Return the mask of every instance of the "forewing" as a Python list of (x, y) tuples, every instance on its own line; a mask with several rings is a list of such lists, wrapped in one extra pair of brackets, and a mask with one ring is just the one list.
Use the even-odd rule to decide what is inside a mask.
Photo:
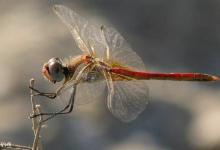
[(69, 8), (62, 5), (55, 5), (54, 7), (54, 11), (57, 15), (63, 22), (68, 28), (71, 32), (72, 35), (78, 46), (83, 52), (91, 54), (91, 51), (94, 50), (99, 53), (100, 52), (104, 52), (103, 48), (104, 50), (103, 42), (99, 33), (101, 32), (100, 27), (97, 26), (90, 23), (84, 18), (79, 15), (75, 12)]
[(82, 18), (77, 14), (70, 9), (62, 5), (54, 5), (53, 9), (55, 13), (62, 21), (68, 28), (70, 31), (76, 43), (81, 50), (85, 53), (90, 53), (90, 48), (89, 50), (88, 44), (87, 46), (85, 42), (81, 37), (81, 29), (89, 23), (83, 18)]
[[(88, 22), (88, 20), (82, 17), (75, 12), (69, 8), (62, 5), (55, 5), (54, 7), (54, 11), (57, 15), (66, 25), (71, 32), (73, 37), (76, 42), (78, 46), (83, 52), (92, 54), (91, 53), (91, 51), (95, 51), (96, 58), (97, 57), (106, 60), (107, 60), (107, 47), (109, 47), (109, 61), (112, 63), (118, 63), (125, 66), (137, 69), (144, 69), (144, 64), (139, 56), (134, 52), (126, 41), (121, 35), (118, 31), (111, 27), (105, 26), (101, 24)], [(103, 32), (102, 33), (101, 26), (103, 30)]]

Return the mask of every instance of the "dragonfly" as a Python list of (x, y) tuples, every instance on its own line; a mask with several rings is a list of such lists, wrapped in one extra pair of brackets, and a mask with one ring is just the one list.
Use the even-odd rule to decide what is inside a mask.
[(68, 103), (62, 110), (51, 113), (43, 113), (31, 115), (31, 118), (44, 115), (49, 117), (43, 121), (51, 119), (57, 115), (70, 113), (73, 109), (74, 103), (76, 103), (76, 97), (81, 94), (78, 98), (87, 97), (84, 99), (92, 99), (97, 94), (107, 89), (106, 96), (107, 102), (107, 106), (110, 111), (115, 117), (124, 122), (129, 122), (133, 120), (144, 111), (149, 100), (149, 93), (146, 81), (149, 80), (163, 80), (186, 81), (218, 81), (219, 77), (201, 73), (161, 73), (145, 71), (145, 66), (142, 60), (126, 41), (118, 31), (112, 27), (92, 23), (87, 20), (68, 7), (61, 5), (54, 5), (53, 10), (55, 13), (67, 27), (71, 33), (76, 44), (83, 54), (65, 60), (58, 58), (51, 58), (48, 62), (43, 65), (42, 72), (43, 76), (52, 83), (63, 82), (61, 86), (53, 93), (42, 92), (37, 89), (30, 87), (31, 89), (35, 91), (35, 95), (44, 96), (51, 99), (54, 99), (62, 94), (67, 89), (69, 89), (71, 94), (68, 99)]

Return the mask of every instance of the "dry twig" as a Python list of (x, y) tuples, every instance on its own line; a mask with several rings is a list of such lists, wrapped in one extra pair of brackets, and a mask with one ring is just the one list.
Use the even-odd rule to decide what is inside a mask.
[[(32, 129), (34, 133), (34, 140), (32, 146), (33, 147), (31, 147), (20, 145), (13, 144), (9, 142), (1, 142), (0, 145), (0, 150), (9, 150), (7, 149), (14, 150), (42, 150), (42, 145), (41, 140), (40, 133), (42, 126), (42, 122), (41, 122), (43, 119), (41, 115), (38, 119), (38, 117), (32, 118)], [(34, 99), (34, 94), (33, 90), (30, 90), (31, 100), (32, 112), (33, 114), (37, 114), (41, 113), (41, 110), (40, 105), (37, 105), (35, 100)], [(34, 89), (34, 79), (31, 79), (30, 82), (30, 87), (33, 87)]]
[[(32, 118), (32, 122), (33, 126), (32, 129), (34, 133), (35, 136), (34, 141), (32, 146), (32, 150), (42, 150), (42, 146), (40, 138), (40, 133), (42, 125), (41, 121), (43, 120), (42, 116), (40, 116), (38, 121), (38, 117)], [(31, 88), (30, 94), (31, 92), (31, 99), (32, 111), (33, 115), (41, 113), (40, 105), (36, 105), (36, 101), (34, 99), (34, 95), (33, 95), (34, 93), (32, 89)], [(30, 87), (34, 88), (34, 79), (31, 79), (30, 82)]]

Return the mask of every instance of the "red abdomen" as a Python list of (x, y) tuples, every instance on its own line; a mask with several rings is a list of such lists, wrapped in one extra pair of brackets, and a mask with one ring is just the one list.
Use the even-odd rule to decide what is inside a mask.
[(218, 77), (207, 74), (197, 73), (155, 73), (147, 72), (135, 71), (123, 68), (115, 68), (117, 67), (110, 69), (110, 72), (124, 76), (125, 76), (136, 79), (141, 80), (152, 80), (150, 79), (157, 80), (169, 80), (186, 81), (216, 81), (220, 79)]

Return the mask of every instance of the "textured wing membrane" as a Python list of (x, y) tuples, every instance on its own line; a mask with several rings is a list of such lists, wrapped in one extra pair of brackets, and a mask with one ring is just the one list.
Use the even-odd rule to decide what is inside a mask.
[(54, 5), (53, 9), (55, 13), (62, 21), (67, 26), (76, 42), (76, 43), (80, 49), (81, 50), (85, 53), (86, 53), (90, 54), (90, 50), (88, 46), (87, 46), (85, 42), (81, 37), (80, 32), (81, 34), (81, 26), (85, 26), (89, 23), (87, 21), (79, 16), (74, 12), (70, 9), (64, 6), (60, 5)]
[(137, 81), (129, 81), (125, 82), (121, 81), (114, 82), (114, 92), (109, 92), (108, 99), (108, 107), (109, 109), (115, 117), (124, 122), (129, 122), (133, 120), (142, 112), (143, 112), (148, 102), (149, 97), (149, 91), (145, 81), (139, 81), (135, 80)]
[[(121, 65), (123, 65), (137, 69), (144, 69), (144, 64), (139, 56), (134, 52), (126, 41), (120, 34), (118, 31), (111, 27), (105, 26), (100, 25), (102, 24), (92, 24), (72, 10), (62, 5), (55, 5), (54, 7), (54, 11), (57, 15), (66, 25), (71, 32), (73, 37), (80, 49), (84, 52), (92, 53), (90, 51), (94, 50), (96, 54), (96, 57), (106, 59), (107, 57), (107, 51), (106, 53), (107, 48), (106, 43), (108, 44), (111, 63), (118, 63)], [(103, 32), (101, 31), (101, 27), (103, 27)], [(102, 33), (103, 35), (104, 33), (104, 39), (103, 37)]]
[(104, 52), (104, 48), (103, 41), (99, 33), (101, 32), (100, 27), (94, 25), (90, 23), (85, 19), (70, 9), (64, 6), (60, 5), (55, 5), (54, 7), (54, 11), (57, 15), (63, 22), (68, 28), (71, 32), (74, 39), (80, 49), (84, 52), (91, 54), (92, 50), (94, 50), (98, 53), (100, 53)]
[(144, 70), (145, 68), (145, 66), (142, 60), (137, 54), (137, 53), (133, 51), (129, 44), (127, 42), (120, 34), (117, 30), (111, 27), (106, 27), (104, 28), (104, 32), (108, 45), (109, 45), (110, 55), (110, 63), (119, 63), (119, 65), (121, 65), (138, 70)]
[(98, 100), (104, 100), (106, 97), (105, 93), (106, 85), (105, 81), (96, 81), (98, 82), (90, 83), (80, 83), (77, 88), (76, 97), (76, 101), (75, 101), (77, 105), (81, 105), (85, 104)]
[(62, 91), (60, 97), (62, 97), (62, 99), (67, 99), (70, 97), (71, 93), (69, 93), (73, 90), (71, 90), (72, 86), (76, 83), (75, 79), (79, 77), (76, 77), (80, 75), (80, 82), (81, 83), (77, 84), (77, 88), (76, 92), (74, 105), (81, 105), (89, 103), (95, 100), (105, 99), (106, 96), (104, 95), (106, 87), (105, 79), (104, 81), (103, 79), (103, 75), (101, 74), (93, 81), (85, 81), (89, 72), (89, 68), (84, 70), (82, 73), (83, 68), (87, 65), (82, 64), (76, 68), (75, 72), (71, 80), (65, 84), (65, 86)]
[[(74, 105), (78, 105), (78, 106), (90, 103), (95, 101), (102, 100), (106, 99), (106, 84), (104, 80), (103, 81), (99, 81), (92, 83), (86, 83), (88, 82), (80, 83), (81, 84), (77, 85), (77, 88), (75, 98)], [(60, 99), (59, 105), (63, 106), (68, 103), (68, 101), (70, 98), (72, 91), (72, 87), (66, 87), (59, 96), (58, 99)]]

